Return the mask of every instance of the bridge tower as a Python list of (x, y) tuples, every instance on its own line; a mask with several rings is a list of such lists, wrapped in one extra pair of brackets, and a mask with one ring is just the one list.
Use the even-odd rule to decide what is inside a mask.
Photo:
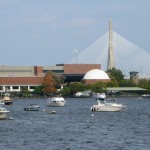
[(113, 45), (113, 38), (112, 25), (112, 21), (110, 18), (109, 23), (109, 40), (108, 53), (107, 67), (107, 71), (109, 69), (115, 68), (114, 54)]

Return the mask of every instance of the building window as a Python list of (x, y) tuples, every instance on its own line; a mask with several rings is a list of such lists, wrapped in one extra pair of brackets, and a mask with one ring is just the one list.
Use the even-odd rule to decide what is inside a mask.
[(35, 86), (30, 86), (30, 89), (34, 90), (35, 88)]
[(16, 89), (16, 90), (20, 88), (17, 86), (13, 86), (12, 89)]

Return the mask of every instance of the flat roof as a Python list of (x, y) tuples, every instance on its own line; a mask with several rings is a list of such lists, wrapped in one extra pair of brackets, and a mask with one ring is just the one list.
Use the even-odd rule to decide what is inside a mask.
[(138, 87), (111, 87), (106, 89), (108, 90), (106, 91), (146, 91), (147, 89), (140, 88)]

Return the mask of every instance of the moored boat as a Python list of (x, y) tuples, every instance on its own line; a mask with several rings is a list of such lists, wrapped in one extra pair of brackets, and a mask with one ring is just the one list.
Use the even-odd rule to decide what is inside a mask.
[(6, 105), (12, 105), (13, 104), (13, 100), (8, 96), (4, 96), (3, 98), (5, 106)]
[(3, 120), (1, 119), (6, 119), (7, 118), (7, 114), (11, 111), (8, 111), (5, 107), (1, 106), (0, 107), (0, 119)]
[(147, 99), (149, 99), (150, 98), (150, 94), (144, 94), (143, 93), (142, 98)]
[(106, 98), (106, 94), (104, 93), (93, 93), (93, 98), (95, 98), (97, 100), (105, 100)]
[(104, 111), (107, 112), (114, 112), (124, 110), (122, 109), (126, 107), (121, 104), (115, 103), (116, 102), (111, 103), (113, 102), (107, 102), (105, 101), (102, 103), (98, 100), (97, 99), (98, 103), (97, 105), (93, 105), (91, 108), (91, 111), (95, 111), (100, 112)]
[(5, 104), (4, 100), (2, 99), (0, 99), (0, 106), (4, 106)]
[(31, 104), (27, 106), (23, 109), (26, 111), (39, 111), (39, 105), (35, 104)]
[(66, 100), (62, 97), (51, 97), (53, 98), (48, 98), (47, 101), (47, 106), (56, 107), (61, 107), (65, 105), (66, 104)]
[(105, 93), (101, 93), (103, 94), (99, 94), (95, 97), (98, 103), (97, 105), (93, 105), (90, 109), (91, 109), (91, 111), (103, 112), (101, 111), (110, 112), (115, 112), (123, 110), (125, 107), (123, 104), (120, 104), (116, 103), (116, 99), (115, 98), (111, 99), (108, 101), (106, 98), (106, 97)]

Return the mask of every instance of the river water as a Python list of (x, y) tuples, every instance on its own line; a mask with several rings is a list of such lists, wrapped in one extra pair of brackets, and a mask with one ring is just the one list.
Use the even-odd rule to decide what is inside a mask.
[[(70, 99), (68, 98), (65, 106), (55, 108), (46, 106), (46, 99), (19, 99), (15, 100), (12, 106), (7, 106), (11, 113), (9, 114), (14, 120), (0, 120), (0, 150), (67, 150), (150, 150), (150, 99), (142, 99), (134, 98), (130, 99), (124, 98), (117, 98), (118, 102), (127, 105), (127, 110), (120, 112), (91, 112), (90, 108), (93, 104), (97, 104), (95, 100), (89, 98), (77, 99), (74, 98)], [(24, 111), (25, 106), (33, 103), (40, 104), (40, 111)], [(56, 114), (49, 114), (43, 111), (45, 109), (52, 110), (56, 111)]]

